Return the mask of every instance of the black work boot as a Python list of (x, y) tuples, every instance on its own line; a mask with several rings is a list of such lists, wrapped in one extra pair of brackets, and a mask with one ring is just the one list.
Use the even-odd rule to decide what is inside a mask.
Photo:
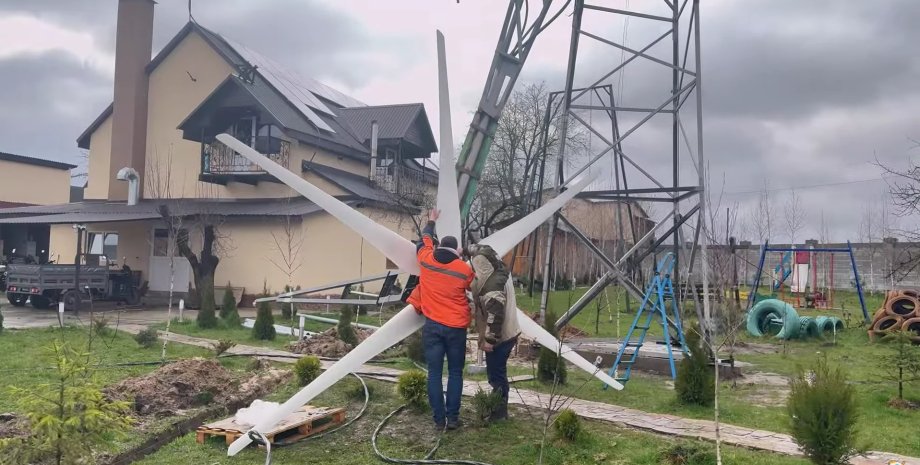
[(455, 430), (459, 429), (462, 425), (462, 423), (459, 418), (455, 419), (448, 419), (447, 422), (446, 426), (447, 430)]
[(446, 422), (442, 420), (443, 421), (434, 421), (433, 423), (433, 427), (435, 431), (435, 432), (440, 433), (444, 431), (446, 426)]
[(490, 420), (493, 422), (508, 419), (508, 410), (507, 403), (503, 403), (495, 409), (490, 416)]

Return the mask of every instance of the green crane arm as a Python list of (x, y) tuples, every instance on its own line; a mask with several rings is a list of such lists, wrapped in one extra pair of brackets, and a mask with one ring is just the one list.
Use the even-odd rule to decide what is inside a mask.
[(554, 16), (547, 21), (546, 17), (553, 0), (542, 0), (542, 8), (530, 26), (526, 25), (529, 12), (528, 0), (510, 0), (503, 27), (501, 32), (482, 96), (457, 160), (458, 190), (460, 194), (461, 216), (467, 219), (478, 184), (503, 110), (537, 35), (559, 16), (571, 0), (567, 0)]

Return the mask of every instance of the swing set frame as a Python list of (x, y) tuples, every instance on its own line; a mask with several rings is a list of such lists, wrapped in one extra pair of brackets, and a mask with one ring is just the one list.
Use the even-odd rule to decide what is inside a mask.
[[(762, 246), (757, 268), (748, 297), (748, 308), (752, 307), (761, 283), (762, 274), (767, 254), (771, 252), (788, 253), (794, 254), (791, 258), (791, 266), (795, 265), (795, 253), (809, 253), (809, 262), (812, 266), (814, 278), (813, 282), (817, 283), (816, 259), (815, 255), (821, 253), (844, 253), (848, 254), (858, 296), (864, 319), (867, 323), (871, 320), (866, 307), (861, 281), (856, 264), (855, 255), (851, 244), (848, 240), (846, 248), (820, 247), (809, 247), (803, 248), (772, 246), (766, 241)], [(828, 288), (828, 295), (823, 308), (830, 308), (833, 301), (833, 255), (831, 255), (830, 281), (824, 281)], [(784, 300), (783, 278), (784, 270), (781, 257), (780, 264), (780, 272), (777, 278), (781, 299)], [(801, 304), (797, 297), (796, 304)]]

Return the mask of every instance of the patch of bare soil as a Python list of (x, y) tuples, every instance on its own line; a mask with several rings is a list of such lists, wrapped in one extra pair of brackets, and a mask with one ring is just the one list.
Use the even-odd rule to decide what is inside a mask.
[[(337, 358), (345, 355), (354, 347), (342, 341), (338, 336), (337, 328), (334, 327), (303, 340), (291, 344), (288, 348), (291, 352), (302, 354), (309, 354), (322, 357)], [(353, 328), (358, 338), (359, 343), (371, 335), (371, 331), (358, 328)]]
[(176, 362), (163, 366), (152, 372), (142, 376), (126, 379), (105, 389), (105, 393), (114, 398), (134, 401), (134, 410), (141, 415), (166, 416), (174, 415), (177, 411), (205, 405), (214, 400), (223, 399), (229, 391), (238, 391), (239, 383), (232, 374), (215, 360), (196, 358)]
[(744, 397), (752, 404), (767, 407), (784, 406), (789, 395), (790, 391), (788, 378), (779, 374), (762, 372), (747, 373), (735, 380), (735, 388), (744, 393)]
[(431, 418), (430, 413), (417, 411), (407, 407), (399, 414), (391, 419), (380, 434), (381, 439), (386, 438), (395, 442), (411, 447), (411, 456), (420, 456), (425, 454), (433, 447), (438, 434)]
[(0, 413), (0, 439), (21, 438), (28, 436), (27, 425), (27, 420), (23, 417), (14, 413)]
[(900, 410), (915, 410), (920, 409), (920, 404), (904, 399), (893, 398), (888, 401), (887, 405), (892, 408)]
[(560, 333), (561, 340), (566, 341), (575, 338), (583, 338), (589, 335), (587, 332), (573, 326), (565, 326)]
[(765, 343), (761, 343), (741, 341), (737, 341), (734, 348), (735, 354), (773, 354), (781, 352), (781, 347), (777, 345)]

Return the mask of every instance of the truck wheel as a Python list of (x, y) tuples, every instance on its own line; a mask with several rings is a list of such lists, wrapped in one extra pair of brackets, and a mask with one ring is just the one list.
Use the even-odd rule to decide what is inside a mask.
[(31, 295), (31, 301), (33, 308), (41, 310), (45, 310), (50, 308), (51, 304), (51, 300), (45, 296), (37, 295)]
[(131, 306), (138, 305), (140, 302), (140, 296), (139, 292), (135, 287), (131, 287), (125, 297), (125, 304)]
[(64, 303), (64, 307), (66, 311), (73, 311), (77, 308), (81, 301), (81, 297), (80, 293), (75, 290), (69, 290), (63, 294), (61, 301)]
[(7, 296), (8, 301), (14, 306), (19, 307), (24, 307), (28, 299), (28, 295), (17, 293), (8, 293)]

